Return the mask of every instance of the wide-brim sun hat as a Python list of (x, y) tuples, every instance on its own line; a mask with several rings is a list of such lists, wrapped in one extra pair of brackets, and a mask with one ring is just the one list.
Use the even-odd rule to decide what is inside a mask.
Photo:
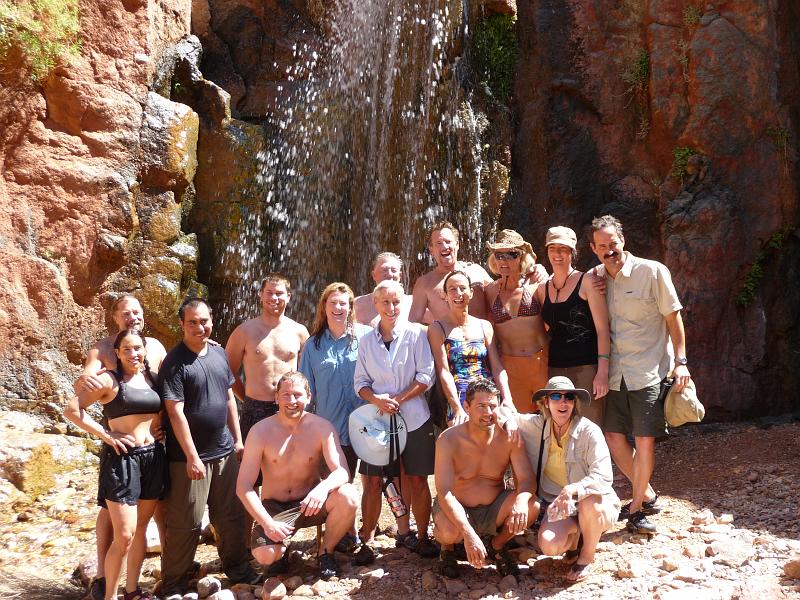
[(571, 380), (564, 376), (557, 376), (549, 379), (545, 387), (536, 391), (533, 396), (533, 401), (538, 401), (552, 392), (573, 392), (577, 394), (583, 407), (587, 407), (591, 402), (591, 394), (585, 389), (576, 388)]
[(486, 246), (489, 251), (493, 252), (499, 250), (510, 249), (520, 249), (526, 253), (531, 254), (536, 260), (536, 255), (532, 248), (531, 244), (526, 241), (519, 233), (514, 230), (508, 229), (503, 229), (497, 236), (495, 242), (487, 242)]
[(577, 237), (574, 231), (570, 228), (563, 226), (556, 226), (548, 229), (546, 234), (545, 247), (546, 247), (552, 244), (561, 244), (575, 250), (577, 245)]
[(396, 457), (405, 449), (408, 434), (406, 425), (400, 413), (396, 413), (397, 432), (391, 432), (391, 414), (382, 412), (374, 404), (365, 404), (354, 410), (349, 417), (348, 427), (351, 445), (357, 456), (364, 461), (374, 466), (384, 466), (389, 465), (392, 440), (396, 436), (399, 442), (399, 450)]

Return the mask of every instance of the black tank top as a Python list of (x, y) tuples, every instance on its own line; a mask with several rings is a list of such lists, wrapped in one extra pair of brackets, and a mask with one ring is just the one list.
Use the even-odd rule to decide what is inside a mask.
[(128, 386), (125, 382), (118, 378), (119, 386), (118, 392), (114, 399), (102, 406), (104, 416), (109, 420), (115, 418), (129, 415), (142, 414), (157, 413), (161, 410), (162, 404), (161, 398), (157, 392), (151, 388), (137, 388)]
[(579, 294), (584, 275), (583, 273), (574, 290), (564, 302), (552, 303), (549, 297), (549, 281), (546, 285), (545, 298), (541, 312), (544, 322), (550, 327), (549, 366), (555, 368), (567, 368), (597, 363), (597, 335), (588, 301), (581, 298)]

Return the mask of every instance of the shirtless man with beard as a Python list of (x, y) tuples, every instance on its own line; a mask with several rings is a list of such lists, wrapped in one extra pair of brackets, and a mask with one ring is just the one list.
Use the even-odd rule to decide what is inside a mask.
[[(468, 560), (473, 567), (479, 569), (487, 564), (487, 559), (494, 562), (501, 575), (518, 575), (519, 567), (504, 545), (513, 537), (521, 533), (535, 521), (540, 507), (534, 494), (533, 470), (524, 448), (510, 440), (505, 431), (498, 427), (496, 415), (499, 405), (499, 392), (490, 379), (480, 377), (469, 384), (466, 394), (466, 408), (469, 418), (466, 422), (449, 428), (441, 434), (437, 443), (434, 473), (437, 497), (433, 507), (434, 536), (441, 545), (440, 568), (442, 575), (451, 578), (459, 577), (453, 545), (463, 540)], [(504, 475), (510, 463), (517, 479), (517, 490), (504, 489)], [(485, 544), (481, 536), (491, 536)]]
[[(356, 490), (350, 483), (347, 464), (335, 430), (327, 420), (305, 411), (310, 399), (309, 381), (299, 372), (291, 371), (281, 376), (277, 386), (277, 400), (279, 411), (276, 416), (263, 420), (255, 426), (246, 444), (237, 482), (237, 495), (256, 523), (251, 542), (253, 556), (260, 564), (280, 566), (274, 572), (284, 572), (288, 569), (287, 539), (298, 529), (325, 523), (325, 531), (317, 557), (320, 577), (326, 580), (340, 573), (334, 557), (334, 547), (354, 522), (358, 501)], [(260, 498), (253, 488), (260, 471), (264, 481)], [(323, 478), (320, 474), (323, 463), (330, 474)]]
[[(262, 419), (273, 415), (277, 412), (276, 393), (277, 382), (284, 373), (298, 368), (300, 354), (309, 334), (305, 326), (284, 315), (291, 294), (289, 281), (280, 274), (269, 274), (262, 282), (260, 294), (262, 314), (241, 324), (232, 332), (225, 349), (235, 380), (233, 391), (242, 402), (241, 419), (242, 438), (245, 442), (250, 428)], [(244, 374), (245, 382), (241, 380), (240, 369)]]

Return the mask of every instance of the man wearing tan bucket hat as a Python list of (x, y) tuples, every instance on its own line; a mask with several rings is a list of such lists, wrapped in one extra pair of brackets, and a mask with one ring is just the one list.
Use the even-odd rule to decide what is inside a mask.
[(489, 321), (493, 324), (500, 348), (501, 361), (507, 372), (513, 403), (519, 412), (532, 412), (534, 408), (531, 399), (534, 392), (546, 383), (548, 375), (548, 339), (541, 313), (541, 304), (535, 295), (540, 284), (528, 282), (526, 275), (536, 263), (536, 256), (530, 244), (515, 230), (505, 229), (498, 234), (495, 242), (486, 244), (489, 251), (488, 269), (499, 278), (484, 288)]

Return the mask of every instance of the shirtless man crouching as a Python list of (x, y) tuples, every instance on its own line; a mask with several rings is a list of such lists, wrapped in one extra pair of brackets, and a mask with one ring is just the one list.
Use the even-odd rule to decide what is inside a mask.
[[(519, 575), (519, 567), (504, 545), (514, 536), (523, 533), (537, 518), (540, 507), (534, 494), (532, 468), (524, 448), (511, 442), (508, 435), (496, 423), (496, 415), (499, 405), (499, 392), (492, 381), (481, 377), (469, 383), (466, 394), (466, 409), (470, 420), (444, 431), (437, 442), (435, 468), (435, 483), (438, 496), (433, 507), (435, 539), (441, 543), (440, 567), (442, 575), (452, 578), (458, 577), (457, 561), (451, 546), (463, 540), (469, 563), (475, 568), (481, 568), (493, 560), (501, 576)], [(504, 484), (504, 474), (510, 462), (517, 479), (517, 490), (506, 490)], [(480, 536), (491, 536), (490, 542), (485, 545)]]
[[(270, 571), (274, 574), (288, 571), (288, 556), (285, 545), (295, 530), (325, 523), (325, 532), (318, 556), (320, 578), (326, 580), (339, 574), (339, 569), (334, 557), (335, 546), (353, 524), (358, 504), (356, 489), (350, 484), (347, 464), (334, 428), (327, 420), (305, 411), (311, 396), (307, 379), (298, 371), (289, 371), (281, 377), (277, 386), (278, 414), (255, 424), (247, 441), (237, 481), (237, 495), (255, 521), (251, 542), (253, 557), (263, 565), (275, 565)], [(253, 487), (260, 470), (263, 478), (260, 500)], [(323, 459), (330, 473), (321, 480), (320, 469)], [(294, 510), (294, 514), (276, 520), (276, 514)]]

